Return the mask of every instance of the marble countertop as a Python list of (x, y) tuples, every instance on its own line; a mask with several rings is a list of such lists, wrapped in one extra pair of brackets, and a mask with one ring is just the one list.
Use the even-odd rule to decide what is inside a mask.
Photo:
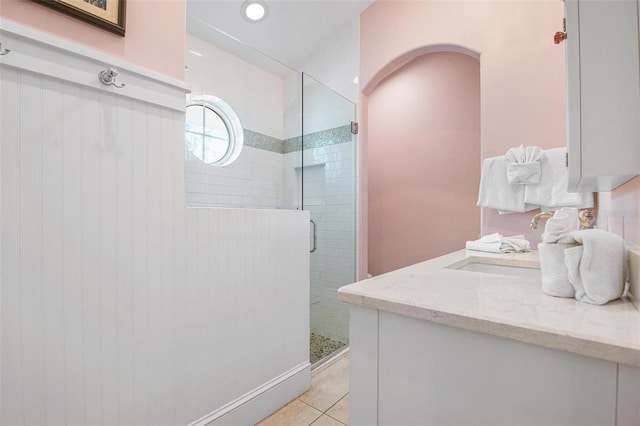
[(505, 254), (495, 254), (463, 250), (342, 287), (338, 293), (339, 300), (352, 304), (469, 330), (498, 336), (550, 348), (640, 367), (640, 312), (626, 297), (601, 306), (579, 302), (572, 298), (555, 298), (542, 293), (540, 278), (528, 278), (451, 269), (446, 266), (464, 264), (480, 256), (483, 263), (529, 267), (539, 267), (537, 252)]

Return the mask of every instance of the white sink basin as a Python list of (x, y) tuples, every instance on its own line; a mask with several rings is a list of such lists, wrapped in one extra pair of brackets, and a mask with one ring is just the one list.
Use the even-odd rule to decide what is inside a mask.
[(495, 259), (468, 258), (448, 266), (446, 267), (449, 269), (464, 270), (464, 271), (488, 273), (494, 274), (541, 279), (540, 271), (539, 267), (527, 266), (509, 265), (496, 263)]

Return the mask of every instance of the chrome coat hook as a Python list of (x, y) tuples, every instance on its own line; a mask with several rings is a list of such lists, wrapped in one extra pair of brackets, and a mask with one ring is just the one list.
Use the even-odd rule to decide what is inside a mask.
[(2, 48), (2, 43), (0, 43), (0, 55), (7, 55), (11, 50), (4, 48)]
[(109, 69), (104, 70), (99, 73), (99, 78), (102, 83), (106, 85), (112, 85), (117, 88), (121, 88), (125, 86), (125, 83), (116, 83), (116, 77), (118, 73), (116, 69), (112, 67), (107, 68)]

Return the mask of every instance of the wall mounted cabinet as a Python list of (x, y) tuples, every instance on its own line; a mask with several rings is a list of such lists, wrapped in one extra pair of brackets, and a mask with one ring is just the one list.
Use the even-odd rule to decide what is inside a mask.
[(567, 142), (570, 191), (609, 191), (640, 174), (640, 82), (639, 59), (639, 8), (637, 0), (610, 1), (602, 0), (565, 0), (567, 33), (566, 48), (567, 74)]

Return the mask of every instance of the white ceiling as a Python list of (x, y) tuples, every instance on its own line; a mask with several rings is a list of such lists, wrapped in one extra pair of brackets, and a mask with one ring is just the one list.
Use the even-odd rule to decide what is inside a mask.
[(216, 45), (219, 37), (213, 27), (266, 54), (276, 60), (297, 70), (303, 62), (326, 42), (338, 30), (358, 19), (359, 13), (371, 4), (374, 0), (266, 0), (269, 6), (269, 16), (261, 23), (250, 23), (241, 17), (240, 11), (243, 0), (187, 0), (187, 32)]

